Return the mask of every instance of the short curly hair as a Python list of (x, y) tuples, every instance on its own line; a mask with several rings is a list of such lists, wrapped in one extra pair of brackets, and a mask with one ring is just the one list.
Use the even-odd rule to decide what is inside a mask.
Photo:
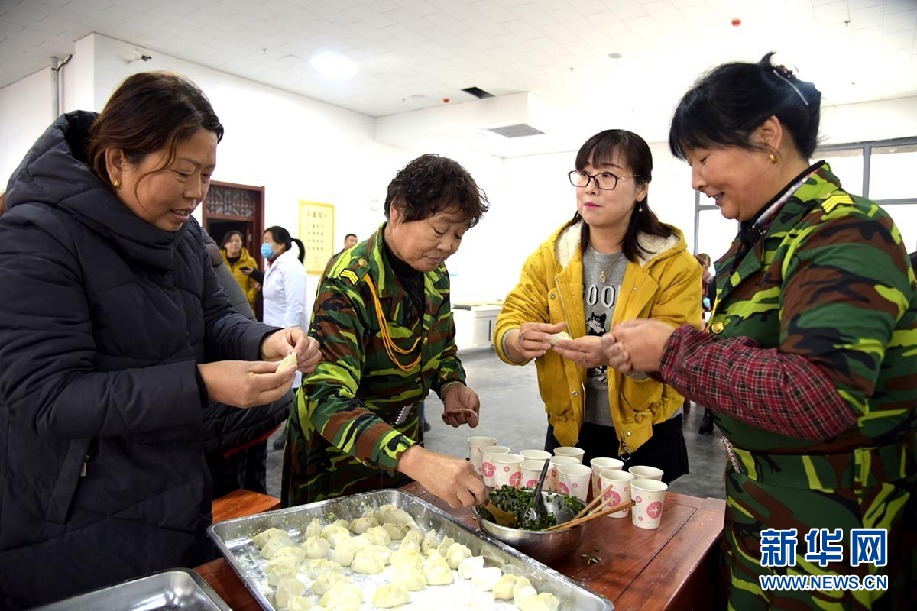
[(463, 166), (451, 159), (431, 154), (425, 154), (413, 160), (397, 173), (388, 186), (384, 209), (385, 217), (389, 217), (392, 203), (397, 202), (403, 207), (403, 221), (416, 221), (426, 219), (445, 209), (457, 208), (472, 228), (488, 209), (488, 200), (486, 195)]

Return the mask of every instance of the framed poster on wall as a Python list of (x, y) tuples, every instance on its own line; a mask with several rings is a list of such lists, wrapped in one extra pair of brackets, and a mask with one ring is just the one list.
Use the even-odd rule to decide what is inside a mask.
[(299, 205), (299, 238), (304, 244), (306, 249), (304, 264), (308, 274), (321, 275), (324, 271), (329, 259), (334, 253), (334, 205), (329, 203), (315, 202), (300, 200)]

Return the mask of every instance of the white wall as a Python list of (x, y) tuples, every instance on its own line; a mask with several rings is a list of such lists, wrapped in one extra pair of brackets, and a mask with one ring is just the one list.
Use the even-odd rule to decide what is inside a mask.
[(9, 176), (17, 167), (32, 144), (45, 130), (53, 119), (52, 103), (51, 68), (46, 68), (0, 89), (0, 132), (3, 142), (0, 148), (0, 191), (5, 191)]

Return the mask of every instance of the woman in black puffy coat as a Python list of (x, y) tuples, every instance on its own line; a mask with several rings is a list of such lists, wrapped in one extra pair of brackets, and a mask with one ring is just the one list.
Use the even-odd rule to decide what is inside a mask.
[(295, 350), (299, 370), (312, 371), (319, 357), (316, 344), (296, 328), (283, 330), (250, 321), (233, 312), (216, 279), (203, 243), (202, 230), (190, 214), (205, 197), (223, 129), (204, 94), (189, 81), (172, 74), (143, 73), (130, 76), (113, 94), (100, 115), (79, 111), (60, 116), (39, 139), (10, 178), (0, 222), (0, 364), (0, 608), (19, 608), (45, 603), (174, 566), (195, 566), (213, 554), (206, 536), (211, 497), (204, 452), (203, 416), (210, 400), (247, 407), (276, 401), (290, 388), (294, 373), (273, 363)]

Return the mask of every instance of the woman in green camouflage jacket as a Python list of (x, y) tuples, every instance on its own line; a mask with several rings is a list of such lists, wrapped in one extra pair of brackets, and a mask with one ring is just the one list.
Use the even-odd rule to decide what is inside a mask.
[(478, 426), (479, 396), (465, 384), (465, 373), (457, 356), (449, 294), (449, 276), (443, 262), (457, 251), (464, 233), (476, 224), (487, 208), (487, 198), (462, 166), (448, 158), (425, 154), (410, 163), (390, 182), (383, 210), (388, 220), (369, 239), (342, 253), (329, 267), (321, 281), (313, 311), (310, 335), (319, 341), (323, 358), (313, 375), (303, 381), (288, 425), (282, 477), (282, 502), (286, 507), (338, 496), (400, 486), (413, 479), (453, 506), (478, 504), (484, 501), (484, 484), (467, 461), (426, 450), (417, 443), (421, 440), (419, 406), (432, 388), (443, 399), (445, 424)]
[(716, 264), (717, 297), (706, 335), (688, 326), (677, 329), (638, 319), (617, 325), (604, 348), (621, 371), (650, 371), (691, 399), (710, 408), (724, 436), (729, 460), (726, 469), (726, 559), (730, 571), (729, 608), (744, 611), (759, 609), (842, 609), (901, 608), (917, 599), (915, 429), (917, 425), (917, 292), (914, 275), (897, 227), (879, 205), (845, 192), (825, 162), (810, 164), (818, 132), (820, 92), (765, 56), (759, 63), (730, 63), (714, 69), (687, 92), (676, 109), (669, 134), (672, 152), (692, 165), (692, 186), (714, 200), (724, 217), (739, 220), (740, 230), (729, 251)]

